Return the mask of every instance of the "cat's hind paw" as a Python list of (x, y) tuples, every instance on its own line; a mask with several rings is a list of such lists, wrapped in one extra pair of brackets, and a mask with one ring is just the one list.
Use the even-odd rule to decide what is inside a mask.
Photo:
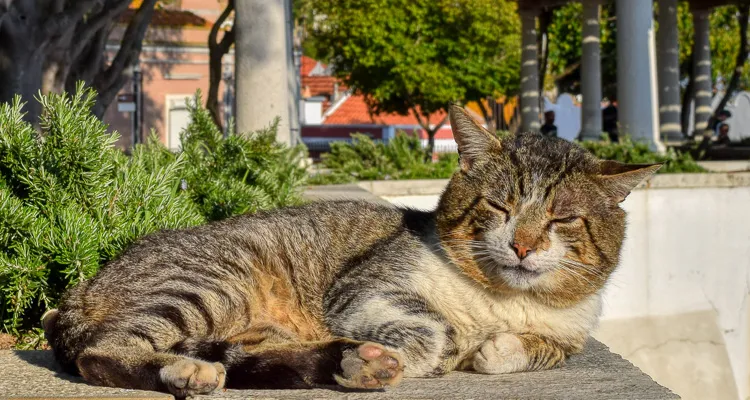
[(385, 349), (381, 344), (366, 342), (356, 348), (344, 350), (341, 363), (342, 373), (333, 377), (342, 386), (349, 388), (366, 389), (378, 389), (396, 385), (403, 379), (404, 364), (401, 357), (398, 353)]

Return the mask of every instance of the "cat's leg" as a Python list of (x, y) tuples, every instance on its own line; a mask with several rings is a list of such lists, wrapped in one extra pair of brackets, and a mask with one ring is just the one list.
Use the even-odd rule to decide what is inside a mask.
[(296, 343), (284, 343), (242, 344), (227, 353), (223, 363), (227, 366), (227, 385), (232, 388), (245, 389), (251, 388), (280, 389), (306, 388), (339, 384), (348, 387), (372, 389), (395, 385), (401, 380), (403, 373), (403, 365), (399, 355), (376, 343), (362, 342), (346, 339), (336, 339), (328, 341)]
[(167, 392), (179, 398), (199, 394), (207, 394), (224, 386), (225, 378), (225, 368), (219, 363), (213, 363), (173, 354), (156, 352), (146, 346), (113, 344), (100, 344), (86, 349), (77, 357), (76, 364), (80, 373), (86, 381), (95, 385)]
[[(452, 326), (439, 314), (432, 309), (423, 298), (407, 290), (393, 289), (375, 291), (361, 288), (361, 284), (358, 292), (344, 289), (339, 296), (332, 296), (327, 303), (327, 312), (326, 319), (334, 334), (360, 341), (379, 343), (387, 350), (400, 355), (403, 362), (405, 377), (433, 377), (442, 375), (453, 369), (458, 362), (458, 351), (454, 341), (455, 332)], [(341, 383), (346, 386), (346, 382)]]
[(549, 369), (563, 364), (568, 354), (574, 352), (570, 349), (566, 349), (552, 341), (537, 335), (529, 334), (500, 333), (483, 343), (478, 350), (462, 363), (462, 369), (472, 369), (480, 373), (497, 374)]

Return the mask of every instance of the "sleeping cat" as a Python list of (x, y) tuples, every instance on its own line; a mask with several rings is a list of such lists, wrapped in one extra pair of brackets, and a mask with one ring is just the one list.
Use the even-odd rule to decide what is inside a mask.
[(79, 373), (91, 384), (169, 392), (179, 397), (211, 392), (226, 385), (233, 388), (303, 388), (335, 384), (352, 388), (381, 388), (398, 384), (402, 377), (436, 377), (458, 368), (491, 374), (545, 369), (560, 365), (568, 355), (580, 352), (599, 315), (601, 290), (617, 264), (625, 228), (625, 212), (618, 206), (639, 182), (657, 170), (660, 165), (629, 165), (599, 160), (573, 143), (532, 133), (498, 139), (475, 122), (464, 110), (453, 105), (449, 115), (460, 155), (460, 170), (452, 177), (435, 211), (425, 212), (353, 201), (324, 202), (233, 218), (186, 230), (166, 231), (145, 236), (92, 278), (69, 291), (56, 309), (47, 313), (42, 322), (58, 361), (70, 372)]

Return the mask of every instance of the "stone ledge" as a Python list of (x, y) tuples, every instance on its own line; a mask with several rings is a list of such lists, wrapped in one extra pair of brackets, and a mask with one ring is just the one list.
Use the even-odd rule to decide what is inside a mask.
[[(367, 392), (346, 392), (322, 389), (308, 390), (229, 390), (199, 398), (208, 400), (229, 399), (272, 399), (277, 400), (314, 399), (468, 399), (594, 399), (598, 400), (635, 398), (644, 400), (675, 399), (680, 397), (656, 383), (647, 375), (618, 355), (610, 352), (606, 346), (592, 339), (581, 354), (572, 357), (564, 367), (546, 371), (522, 373), (495, 376), (455, 372), (438, 379), (406, 379), (400, 386), (385, 391)], [(128, 399), (151, 400), (172, 399), (169, 395), (153, 392), (97, 387), (84, 384), (80, 377), (73, 377), (60, 372), (50, 351), (0, 351), (0, 365), (3, 377), (0, 381), (0, 399), (60, 399), (65, 398), (88, 399)]]
[[(639, 184), (637, 190), (675, 188), (717, 188), (750, 187), (750, 172), (719, 172), (713, 173), (658, 174)], [(353, 184), (345, 185), (311, 186), (311, 190), (323, 192), (337, 190), (367, 191), (376, 196), (404, 196), (437, 195), (441, 194), (448, 182), (448, 179), (420, 179), (416, 180), (397, 180), (363, 181)]]

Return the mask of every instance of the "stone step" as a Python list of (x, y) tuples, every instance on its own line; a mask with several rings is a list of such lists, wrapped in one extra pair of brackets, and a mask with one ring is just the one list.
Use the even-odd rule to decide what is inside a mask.
[[(365, 392), (348, 392), (324, 389), (304, 390), (227, 390), (208, 396), (200, 396), (201, 399), (266, 399), (283, 400), (306, 399), (474, 399), (573, 399), (587, 400), (628, 399), (654, 400), (680, 398), (669, 390), (657, 384), (647, 375), (599, 342), (592, 339), (581, 354), (572, 357), (564, 367), (553, 370), (490, 376), (471, 373), (455, 372), (441, 378), (431, 379), (405, 379), (400, 386), (385, 391)], [(91, 386), (84, 383), (81, 378), (68, 375), (60, 371), (50, 351), (0, 351), (0, 399), (127, 399), (152, 400), (171, 399), (172, 396), (160, 393)]]

